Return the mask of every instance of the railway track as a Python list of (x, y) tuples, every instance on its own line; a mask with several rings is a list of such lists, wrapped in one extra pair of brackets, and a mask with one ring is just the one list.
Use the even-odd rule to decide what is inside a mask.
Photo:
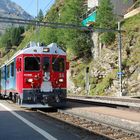
[(140, 134), (136, 132), (133, 131), (133, 132), (126, 129), (118, 128), (120, 127), (115, 127), (111, 125), (108, 125), (104, 123), (96, 121), (91, 120), (84, 117), (73, 114), (66, 111), (67, 109), (66, 107), (65, 109), (51, 110), (49, 108), (49, 111), (45, 109), (39, 110), (41, 109), (37, 109), (37, 113), (38, 112), (54, 119), (60, 121), (69, 125), (75, 128), (79, 128), (90, 133), (99, 137), (100, 138), (96, 140), (140, 140)]
[(36, 110), (39, 112), (53, 118), (66, 123), (75, 127), (77, 127), (81, 129), (83, 129), (89, 132), (95, 134), (93, 135), (97, 135), (102, 138), (100, 139), (111, 140), (140, 140), (140, 135), (136, 133), (128, 131), (123, 129), (117, 128), (107, 125), (97, 122), (89, 120), (86, 119), (72, 114), (66, 113), (65, 110), (59, 110), (56, 112), (46, 112), (43, 110)]
[[(50, 112), (38, 111), (40, 112), (54, 118), (79, 128), (83, 129), (90, 132), (102, 137), (103, 139), (116, 140), (140, 140), (140, 134), (137, 132), (128, 130), (126, 127), (126, 129), (119, 127), (115, 127), (112, 125), (108, 125), (104, 123), (98, 121), (94, 121), (78, 115), (76, 115), (72, 113), (62, 109), (59, 109), (58, 112)], [(123, 108), (131, 110), (133, 107), (133, 112), (135, 107), (136, 112), (137, 111), (140, 109), (132, 105), (136, 104), (134, 103), (139, 104), (140, 99), (136, 99), (129, 100), (131, 99), (125, 99), (125, 100), (114, 98), (110, 100), (114, 101), (110, 103), (111, 102), (104, 102), (105, 99), (105, 101), (108, 99), (108, 100), (111, 98), (105, 98), (99, 100), (103, 100), (103, 102), (98, 102), (98, 100), (95, 101), (91, 100), (85, 100), (70, 98), (68, 98), (68, 102), (84, 104), (90, 105), (107, 106), (113, 108)], [(115, 100), (116, 102), (115, 104), (113, 103)], [(129, 104), (130, 102), (135, 104)], [(124, 105), (123, 102), (123, 101), (125, 101)], [(91, 98), (86, 98), (89, 99)]]

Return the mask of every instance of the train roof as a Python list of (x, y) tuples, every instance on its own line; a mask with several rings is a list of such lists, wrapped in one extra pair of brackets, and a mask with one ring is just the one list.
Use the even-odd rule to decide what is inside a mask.
[(33, 42), (30, 42), (28, 45), (17, 53), (16, 52), (16, 56), (17, 56), (21, 54), (53, 54), (62, 55), (66, 55), (66, 53), (61, 49), (59, 47), (56, 43), (52, 43), (46, 46), (42, 45), (41, 46), (38, 42), (37, 44)]
[(34, 42), (30, 42), (26, 47), (21, 50), (20, 50), (12, 56), (13, 57), (4, 64), (5, 65), (6, 65), (10, 63), (12, 63), (10, 62), (19, 55), (24, 54), (34, 54), (32, 55), (37, 54), (47, 54), (62, 55), (66, 55), (66, 52), (65, 52), (60, 48), (59, 47), (56, 43), (52, 43), (46, 46), (42, 44), (37, 43), (37, 44)]

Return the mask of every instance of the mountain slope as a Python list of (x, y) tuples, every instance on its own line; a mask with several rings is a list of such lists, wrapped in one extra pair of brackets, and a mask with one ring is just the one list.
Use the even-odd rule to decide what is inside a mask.
[[(3, 17), (17, 18), (28, 19), (32, 19), (34, 18), (25, 11), (18, 5), (16, 3), (12, 2), (9, 0), (0, 0), (0, 16)], [(4, 32), (2, 31), (9, 26), (11, 26), (11, 24), (0, 23), (0, 32)]]

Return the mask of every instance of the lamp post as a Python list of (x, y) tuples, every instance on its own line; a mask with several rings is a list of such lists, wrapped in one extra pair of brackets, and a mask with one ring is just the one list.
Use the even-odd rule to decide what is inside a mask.
[(36, 19), (37, 17), (36, 28), (36, 32), (37, 44), (39, 41), (39, 36), (40, 34), (38, 22), (39, 22), (38, 19), (38, 13), (39, 9), (38, 11), (39, 7), (39, 3), (38, 0), (36, 1), (37, 5), (37, 15)]
[(119, 80), (119, 87), (120, 85), (119, 90), (119, 96), (122, 96), (122, 45), (121, 38), (122, 40), (121, 33), (121, 23), (119, 20), (118, 25), (118, 60), (119, 70), (118, 74)]

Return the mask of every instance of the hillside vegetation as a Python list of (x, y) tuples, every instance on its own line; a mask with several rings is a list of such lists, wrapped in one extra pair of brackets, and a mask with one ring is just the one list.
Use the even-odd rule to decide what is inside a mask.
[[(75, 85), (75, 89), (78, 88), (78, 93), (81, 94), (86, 94), (85, 87), (85, 81), (82, 80), (85, 79), (85, 70), (88, 65), (90, 69), (90, 77), (89, 75), (90, 83), (90, 94), (93, 95), (105, 95), (114, 96), (118, 95), (119, 89), (119, 80), (117, 75), (118, 69), (118, 46), (117, 33), (116, 35), (116, 40), (112, 45), (102, 48), (101, 53), (101, 54), (97, 59), (93, 60), (87, 64), (83, 64), (83, 58), (80, 59), (78, 66), (76, 62), (72, 63), (73, 64), (72, 69), (72, 75)], [(136, 95), (140, 96), (140, 14), (139, 14), (135, 16), (122, 22), (121, 27), (122, 25), (122, 30), (126, 31), (122, 34), (122, 70), (124, 74), (123, 77), (123, 95), (127, 95), (131, 96)], [(75, 92), (77, 92), (76, 89)]]
[[(90, 49), (92, 44), (92, 41), (88, 32), (87, 33), (79, 30), (69, 29), (60, 29), (55, 28), (55, 29), (43, 27), (38, 30), (36, 30), (30, 29), (28, 33), (27, 31), (27, 35), (23, 41), (20, 46), (26, 46), (24, 45), (28, 42), (26, 41), (36, 40), (34, 41), (44, 42), (45, 44), (49, 44), (53, 42), (55, 42), (59, 44), (63, 49), (69, 51), (67, 52), (71, 53), (70, 58), (71, 59), (75, 56), (79, 57), (84, 56), (85, 56), (85, 58), (92, 56), (91, 55)], [(59, 22), (69, 24), (67, 23), (71, 24), (73, 23), (79, 25), (81, 24), (80, 19), (80, 17), (84, 11), (83, 7), (83, 1), (85, 0), (72, 1), (74, 0), (65, 0), (65, 2), (62, 0), (57, 0), (53, 7), (50, 10), (45, 17), (43, 21), (52, 22)], [(29, 37), (28, 34), (30, 34), (30, 32), (32, 32), (32, 36)]]
[[(32, 26), (31, 25), (30, 29), (23, 34), (24, 37), (20, 45), (16, 47), (16, 51), (26, 46), (28, 42), (32, 41), (41, 42), (48, 44), (54, 42), (58, 43), (63, 49), (67, 51), (69, 62), (70, 60), (71, 67), (69, 71), (70, 76), (69, 80), (73, 83), (73, 86), (68, 89), (70, 93), (82, 94), (86, 94), (85, 87), (85, 71), (86, 67), (89, 67), (90, 95), (114, 95), (118, 92), (119, 86), (117, 74), (118, 70), (118, 48), (117, 33), (115, 42), (111, 45), (105, 46), (101, 51), (101, 55), (97, 59), (93, 59), (91, 50), (93, 46), (93, 43), (91, 37), (91, 33), (78, 30), (70, 29), (59, 29), (55, 28), (55, 29), (50, 28), (42, 27), (38, 29)], [(126, 31), (122, 35), (122, 44), (123, 48), (122, 55), (123, 63), (122, 61), (122, 66), (124, 74), (123, 79), (123, 95), (140, 95), (140, 14), (136, 15), (136, 16), (124, 21), (122, 24), (122, 29)], [(72, 23), (76, 23), (77, 25), (81, 25), (80, 17), (85, 11), (83, 6), (84, 0), (72, 1), (74, 0), (57, 0), (54, 5), (46, 15), (43, 21), (52, 22)], [(12, 49), (9, 55), (15, 54)], [(8, 59), (6, 55), (3, 59)], [(2, 47), (1, 50), (5, 50)]]

